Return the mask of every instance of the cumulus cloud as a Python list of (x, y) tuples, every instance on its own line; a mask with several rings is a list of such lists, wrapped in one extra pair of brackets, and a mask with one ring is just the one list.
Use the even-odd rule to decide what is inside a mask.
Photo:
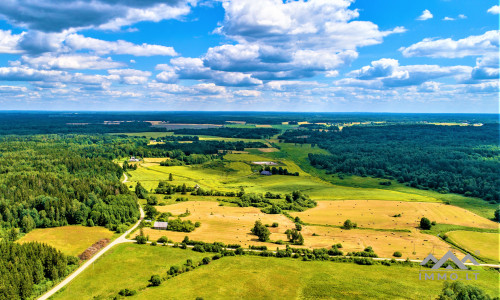
[(471, 79), (475, 80), (492, 79), (499, 79), (499, 59), (498, 54), (493, 53), (488, 55), (481, 57), (476, 60), (476, 65), (472, 71), (471, 75)]
[(450, 17), (447, 16), (442, 19), (445, 21), (454, 21), (455, 19), (451, 17)]
[(315, 76), (318, 72), (333, 71), (350, 63), (357, 58), (356, 48), (382, 43), (383, 38), (391, 34), (404, 32), (405, 28), (399, 27), (384, 31), (380, 30), (376, 24), (366, 21), (354, 21), (359, 15), (358, 11), (349, 9), (352, 0), (325, 1), (321, 0), (299, 1), (265, 0), (246, 0), (232, 1), (226, 0), (222, 2), (225, 10), (225, 19), (216, 32), (236, 41), (236, 44), (228, 44), (210, 48), (202, 58), (205, 67), (221, 71), (250, 73), (255, 78), (262, 80), (287, 79), (295, 79)]
[[(379, 59), (381, 60), (371, 62), (371, 66), (365, 66), (358, 70), (353, 71), (347, 74), (357, 80), (340, 82), (349, 85), (363, 85), (374, 88), (382, 88), (419, 85), (425, 82), (438, 78), (454, 76), (466, 76), (472, 71), (472, 67), (464, 66), (457, 66), (443, 67), (436, 65), (416, 65), (400, 66), (398, 61), (393, 59)], [(363, 80), (368, 81), (374, 81), (369, 83), (362, 83)]]
[(469, 93), (498, 93), (499, 91), (499, 84), (498, 80), (494, 80), (496, 81), (491, 81), (475, 84), (470, 84), (465, 87), (465, 91)]
[(190, 3), (195, 5), (195, 1), (175, 0), (154, 0), (140, 1), (128, 0), (124, 1), (104, 0), (41, 0), (37, 1), (25, 0), (0, 1), (0, 17), (14, 25), (46, 32), (61, 32), (68, 29), (92, 28), (115, 29), (142, 21), (153, 21), (157, 22), (164, 19), (178, 18), (190, 12)]
[(499, 5), (495, 5), (493, 6), (487, 10), (487, 13), (494, 14), (499, 14), (500, 12), (500, 7)]
[(479, 56), (494, 52), (498, 53), (500, 33), (500, 30), (493, 30), (477, 36), (471, 36), (458, 40), (454, 40), (450, 38), (442, 39), (431, 39), (427, 38), (422, 41), (405, 48), (403, 47), (399, 49), (405, 57), (418, 57), (447, 58), (459, 58), (467, 56)]
[(210, 80), (218, 85), (227, 86), (249, 86), (262, 84), (262, 81), (252, 77), (251, 75), (238, 72), (223, 72), (211, 69), (205, 66), (203, 60), (199, 58), (194, 58), (178, 57), (170, 60), (170, 65), (164, 64), (157, 65), (156, 69), (164, 71), (157, 75), (157, 80), (166, 83), (174, 83), (180, 79), (203, 80)]
[(168, 56), (174, 56), (178, 55), (173, 48), (160, 45), (153, 45), (144, 43), (140, 45), (121, 40), (115, 41), (108, 41), (87, 37), (77, 34), (71, 34), (65, 38), (65, 45), (76, 51), (85, 49), (93, 51), (98, 55), (111, 54), (127, 54), (137, 56), (153, 56), (157, 55)]
[(22, 52), (23, 51), (18, 48), (19, 41), (25, 33), (17, 34), (12, 34), (11, 30), (0, 30), (0, 53), (13, 54), (17, 54)]
[(98, 56), (73, 54), (69, 55), (59, 55), (45, 54), (43, 55), (34, 57), (28, 56), (22, 56), (21, 60), (25, 64), (37, 69), (68, 69), (72, 70), (93, 69), (105, 69), (122, 67), (124, 64), (120, 62), (116, 62), (109, 58), (102, 58)]
[(432, 13), (427, 9), (426, 8), (418, 18), (417, 16), (417, 20), (426, 21), (424, 20), (432, 19), (433, 17)]
[(121, 82), (127, 84), (132, 85), (143, 84), (147, 83), (148, 79), (151, 75), (152, 73), (148, 71), (144, 71), (132, 69), (115, 69), (111, 70), (108, 70), (108, 74), (120, 76), (120, 78)]

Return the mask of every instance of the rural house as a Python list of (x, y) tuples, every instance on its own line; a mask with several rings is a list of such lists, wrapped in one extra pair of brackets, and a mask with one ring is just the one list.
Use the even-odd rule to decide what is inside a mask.
[(155, 221), (153, 225), (153, 229), (162, 230), (167, 230), (168, 222), (161, 222)]

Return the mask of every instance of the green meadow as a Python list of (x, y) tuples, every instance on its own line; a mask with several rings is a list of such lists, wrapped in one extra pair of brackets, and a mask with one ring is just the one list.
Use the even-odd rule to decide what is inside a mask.
[[(210, 254), (159, 246), (154, 247), (147, 245), (123, 244), (118, 246), (98, 260), (93, 268), (88, 269), (73, 281), (62, 291), (56, 295), (53, 299), (107, 299), (117, 295), (120, 290), (125, 288), (136, 290), (137, 294), (129, 299), (193, 299), (200, 297), (207, 299), (217, 299), (223, 297), (227, 299), (356, 299), (379, 298), (383, 295), (384, 299), (424, 299), (433, 298), (439, 294), (443, 285), (442, 281), (419, 280), (419, 268), (404, 266), (387, 266), (379, 265), (363, 266), (350, 263), (338, 263), (318, 261), (302, 261), (290, 258), (270, 258), (251, 256), (224, 257), (209, 264), (165, 281), (158, 287), (147, 287), (150, 276), (154, 274), (164, 275), (171, 265), (182, 265), (189, 257), (195, 262)], [(498, 272), (489, 270), (480, 270), (479, 280), (468, 282), (481, 288), (493, 295), (498, 291)]]

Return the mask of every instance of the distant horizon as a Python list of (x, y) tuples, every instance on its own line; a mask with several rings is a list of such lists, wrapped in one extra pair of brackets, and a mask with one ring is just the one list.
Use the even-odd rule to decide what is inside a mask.
[(135, 1), (75, 0), (58, 1), (42, 0), (14, 0), (0, 2), (0, 108), (8, 110), (90, 111), (249, 111), (437, 113), (499, 113), (499, 47), (500, 33), (498, 19), (500, 8), (497, 0), (472, 1), (468, 0), (439, 1), (303, 0), (215, 0)]

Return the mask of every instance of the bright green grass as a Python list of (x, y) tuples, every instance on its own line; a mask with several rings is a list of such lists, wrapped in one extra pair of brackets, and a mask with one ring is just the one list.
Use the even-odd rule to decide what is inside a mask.
[[(485, 258), (496, 262), (500, 261), (499, 252), (500, 251), (499, 236), (498, 231), (494, 233), (481, 232), (467, 231), (458, 230), (458, 231), (447, 232), (447, 237), (454, 243), (468, 251), (475, 254), (481, 258)], [(476, 253), (477, 250), (480, 253)]]
[(189, 258), (196, 262), (209, 255), (192, 251), (176, 249), (168, 247), (131, 244), (122, 244), (114, 247), (95, 262), (94, 265), (87, 269), (75, 279), (64, 289), (53, 297), (53, 299), (108, 299), (118, 295), (119, 290), (126, 288), (136, 290), (143, 289), (148, 285), (148, 281), (153, 274), (164, 274), (171, 265), (179, 265), (185, 262)]
[[(199, 296), (208, 299), (360, 299), (426, 299), (433, 298), (440, 293), (443, 283), (439, 281), (419, 281), (418, 268), (395, 266), (388, 267), (380, 265), (364, 266), (346, 263), (318, 262), (320, 261), (306, 262), (291, 259), (248, 256), (244, 257), (226, 257), (207, 266), (202, 266), (191, 272), (183, 274), (163, 282), (161, 286), (148, 288), (131, 299), (194, 299)], [(493, 296), (498, 289), (498, 273), (494, 271), (480, 271), (479, 280), (473, 283), (485, 290)]]

